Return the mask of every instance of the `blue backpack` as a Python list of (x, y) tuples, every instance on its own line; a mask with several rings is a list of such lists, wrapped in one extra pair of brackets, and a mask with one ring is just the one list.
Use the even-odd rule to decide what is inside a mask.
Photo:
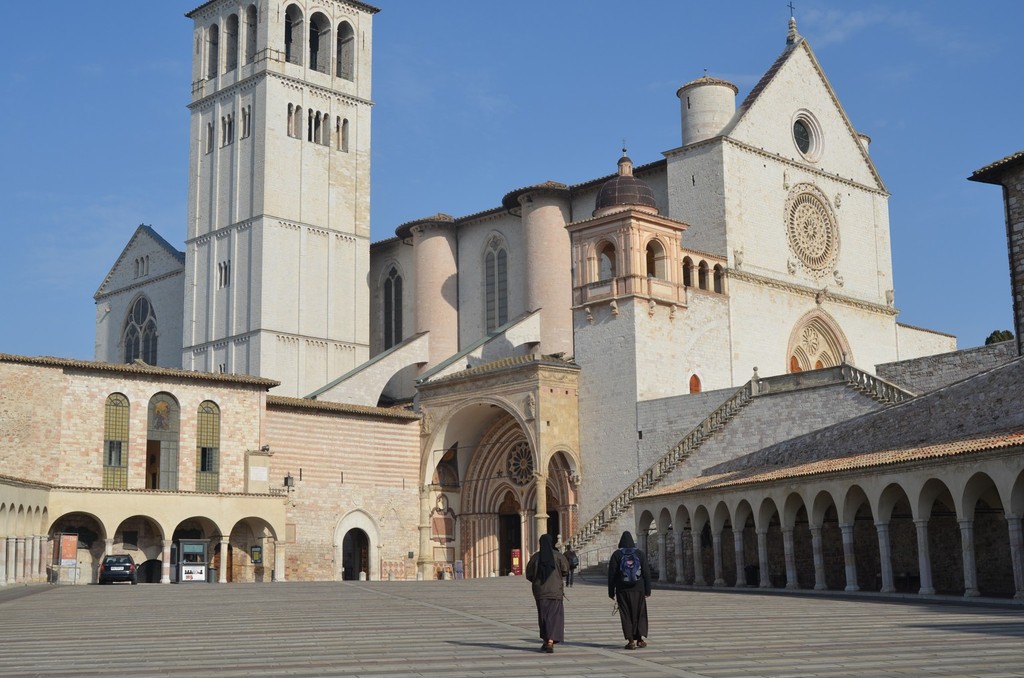
[(636, 548), (621, 548), (620, 573), (623, 583), (633, 584), (641, 577), (641, 565), (639, 555)]

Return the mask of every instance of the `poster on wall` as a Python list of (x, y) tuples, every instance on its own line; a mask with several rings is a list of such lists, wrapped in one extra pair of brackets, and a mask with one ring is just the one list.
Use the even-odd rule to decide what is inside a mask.
[(251, 559), (253, 564), (257, 565), (261, 565), (263, 562), (263, 555), (262, 546), (256, 545), (251, 546)]
[(180, 580), (184, 582), (205, 582), (207, 577), (206, 569), (206, 565), (198, 565), (182, 564)]

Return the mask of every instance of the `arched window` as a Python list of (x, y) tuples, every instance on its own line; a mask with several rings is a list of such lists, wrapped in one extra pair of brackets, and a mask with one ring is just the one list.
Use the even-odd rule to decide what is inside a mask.
[(337, 32), (337, 59), (336, 72), (337, 76), (349, 80), (354, 80), (354, 33), (350, 24), (344, 21), (339, 24)]
[(701, 392), (701, 380), (696, 374), (692, 374), (689, 380), (689, 393), (693, 394)]
[(337, 125), (338, 149), (344, 152), (349, 152), (349, 119), (343, 119), (339, 117), (337, 120)]
[(610, 243), (604, 243), (600, 248), (598, 256), (598, 281), (604, 281), (613, 280), (616, 276), (616, 254), (615, 247)]
[(157, 328), (155, 314), (147, 298), (141, 296), (132, 306), (128, 314), (123, 332), (124, 362), (131, 363), (140, 358), (149, 365), (157, 365)]
[(219, 69), (219, 25), (213, 24), (208, 28), (207, 37), (207, 78), (210, 79), (217, 77)]
[(203, 401), (198, 408), (196, 436), (197, 445), (196, 458), (196, 491), (203, 492), (219, 492), (219, 465), (220, 413), (219, 407), (213, 401)]
[(699, 264), (698, 271), (698, 287), (703, 290), (709, 290), (709, 268), (706, 262), (702, 260)]
[(178, 490), (178, 463), (179, 441), (180, 409), (178, 403), (170, 394), (161, 392), (153, 396), (149, 402), (148, 413), (146, 459), (146, 489)]
[(388, 349), (402, 341), (402, 318), (403, 280), (397, 269), (392, 267), (383, 285), (384, 307), (384, 349)]
[(507, 276), (507, 252), (503, 241), (496, 236), (491, 238), (485, 256), (485, 279), (486, 331), (490, 332), (503, 325), (508, 321)]
[(713, 271), (713, 291), (720, 294), (724, 293), (724, 268), (719, 264), (715, 264)]
[(646, 247), (646, 276), (656, 278), (663, 280), (667, 279), (665, 267), (666, 257), (664, 248), (660, 242), (656, 240), (651, 240)]
[(245, 22), (245, 58), (244, 63), (247, 64), (251, 63), (255, 60), (257, 36), (257, 22), (258, 20), (257, 9), (255, 5), (251, 5), (246, 9)]
[(237, 68), (239, 39), (239, 20), (237, 15), (233, 14), (228, 17), (225, 27), (225, 72), (229, 72)]
[(297, 6), (293, 4), (287, 7), (285, 14), (285, 33), (284, 37), (285, 49), (285, 57), (287, 62), (301, 65), (303, 52), (303, 17), (301, 9)]
[(687, 256), (683, 260), (683, 266), (682, 270), (683, 278), (683, 285), (688, 287), (693, 285), (693, 263), (691, 258)]
[(309, 41), (309, 68), (319, 72), (330, 73), (330, 28), (329, 21), (324, 13), (316, 12), (310, 18)]
[(105, 407), (104, 430), (103, 489), (127, 489), (127, 481), (129, 426), (129, 401), (123, 394), (116, 393), (108, 396)]

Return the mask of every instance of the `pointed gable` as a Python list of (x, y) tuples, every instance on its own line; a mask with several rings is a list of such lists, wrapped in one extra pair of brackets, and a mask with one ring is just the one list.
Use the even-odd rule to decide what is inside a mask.
[[(857, 131), (853, 126), (807, 41), (795, 34), (795, 26), (786, 48), (746, 97), (729, 127), (722, 133), (734, 140), (795, 161), (884, 192), (885, 187)], [(797, 119), (809, 116), (813, 122), (820, 146), (813, 156), (802, 155), (794, 139), (793, 126)]]
[[(137, 228), (94, 295), (94, 299), (98, 300), (129, 285), (140, 282), (140, 278), (151, 280), (172, 274), (180, 274), (184, 272), (185, 254), (172, 246), (150, 226), (143, 224)], [(143, 277), (136, 270), (136, 260), (145, 260), (147, 267)]]

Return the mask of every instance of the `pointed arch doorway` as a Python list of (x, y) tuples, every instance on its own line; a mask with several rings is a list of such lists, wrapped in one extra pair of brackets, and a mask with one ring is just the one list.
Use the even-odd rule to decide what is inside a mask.
[(342, 580), (360, 580), (362, 574), (369, 578), (370, 568), (369, 537), (362, 529), (354, 528), (345, 533), (342, 544)]

